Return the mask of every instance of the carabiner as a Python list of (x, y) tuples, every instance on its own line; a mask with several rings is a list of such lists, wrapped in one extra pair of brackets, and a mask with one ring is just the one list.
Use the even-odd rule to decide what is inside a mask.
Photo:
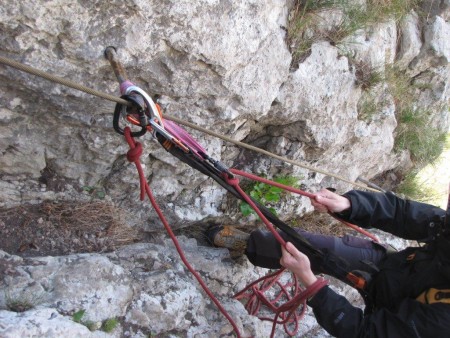
[(146, 107), (146, 112), (151, 121), (156, 120), (162, 129), (164, 129), (164, 125), (163, 122), (162, 117), (152, 98), (143, 90), (139, 87), (134, 85), (130, 86), (128, 86), (125, 91), (125, 95), (131, 95), (135, 93), (139, 94), (143, 99), (145, 103)]
[(129, 109), (133, 110), (134, 109), (139, 117), (139, 123), (142, 130), (135, 132), (131, 132), (131, 136), (135, 137), (139, 137), (144, 135), (147, 131), (148, 120), (146, 115), (144, 111), (143, 102), (139, 100), (139, 96), (128, 95), (124, 95), (120, 97), (132, 103), (131, 107), (121, 103), (117, 103), (114, 111), (113, 120), (113, 127), (115, 131), (124, 136), (124, 130), (120, 126), (119, 122), (121, 117), (128, 115)]

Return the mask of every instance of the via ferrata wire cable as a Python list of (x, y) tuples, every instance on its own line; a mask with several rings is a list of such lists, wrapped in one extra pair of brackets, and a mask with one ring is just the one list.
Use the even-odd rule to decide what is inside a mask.
[[(380, 191), (370, 187), (350, 180), (343, 177), (302, 163), (273, 153), (265, 150), (233, 139), (224, 135), (220, 134), (173, 116), (168, 115), (164, 115), (164, 118), (212, 136), (216, 137), (240, 147), (245, 148), (296, 166), (334, 178), (352, 185), (352, 186), (357, 187), (371, 191)], [(0, 63), (28, 73), (48, 80), (107, 100), (125, 105), (130, 105), (130, 102), (118, 97), (104, 93), (77, 83), (67, 79), (56, 76), (21, 63), (6, 57), (0, 56)]]

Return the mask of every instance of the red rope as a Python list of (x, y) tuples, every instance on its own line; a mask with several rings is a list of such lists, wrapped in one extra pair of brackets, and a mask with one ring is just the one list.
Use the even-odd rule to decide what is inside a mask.
[(236, 333), (237, 337), (241, 337), (238, 327), (233, 320), (207, 286), (195, 269), (188, 262), (179, 243), (170, 226), (161, 211), (154, 197), (146, 179), (139, 159), (142, 153), (142, 145), (134, 140), (134, 139), (131, 135), (131, 131), (129, 127), (125, 127), (124, 132), (125, 138), (130, 148), (127, 154), (127, 159), (135, 164), (139, 175), (141, 192), (140, 199), (144, 200), (146, 194), (164, 226), (171, 239), (174, 244), (179, 255), (182, 261), (186, 267), (197, 280), (203, 289), (209, 297), (215, 304), (219, 310), (228, 320)]
[[(275, 331), (276, 324), (282, 324), (286, 333), (290, 336), (295, 336), (299, 329), (299, 322), (304, 316), (306, 312), (306, 300), (316, 293), (328, 283), (325, 279), (320, 278), (313, 284), (307, 288), (302, 290), (295, 275), (291, 272), (292, 278), (284, 284), (279, 280), (286, 269), (283, 268), (275, 272), (257, 280), (235, 295), (234, 298), (240, 300), (247, 299), (246, 308), (249, 314), (257, 316), (261, 320), (273, 322), (271, 334), (273, 338)], [(267, 317), (263, 315), (258, 315), (262, 305), (274, 312), (274, 317)], [(274, 289), (279, 293), (274, 295)]]
[[(299, 286), (297, 277), (293, 274), (292, 282), (282, 284), (279, 280), (285, 269), (281, 269), (275, 273), (264, 277), (256, 281), (234, 296), (237, 299), (248, 298), (246, 307), (250, 314), (255, 315), (259, 312), (262, 303), (275, 313), (274, 318), (260, 317), (261, 320), (269, 320), (273, 322), (271, 337), (273, 337), (277, 324), (283, 324), (286, 332), (290, 335), (295, 335), (299, 328), (298, 322), (303, 316), (306, 310), (306, 300), (328, 283), (323, 278), (319, 278), (314, 284), (303, 290)], [(205, 292), (215, 304), (221, 313), (225, 316), (232, 326), (238, 338), (242, 337), (236, 324), (217, 299), (209, 289), (199, 275), (186, 259), (177, 239), (157, 203), (145, 177), (140, 160), (142, 153), (142, 145), (132, 137), (130, 128), (126, 127), (123, 132), (130, 149), (127, 153), (127, 159), (135, 164), (140, 179), (140, 199), (143, 200), (147, 196), (175, 246), (180, 258), (186, 267), (197, 280)], [(236, 189), (243, 198), (255, 211), (282, 246), (287, 244), (273, 226), (242, 189), (237, 178), (230, 178), (225, 174), (225, 180)], [(234, 169), (230, 169), (234, 174), (246, 177), (290, 191), (313, 199), (316, 195), (291, 187)], [(277, 286), (281, 290), (270, 302), (264, 293)], [(289, 329), (289, 325), (294, 325), (293, 329)]]
[[(284, 185), (249, 173), (235, 169), (229, 169), (233, 174), (241, 176), (248, 178), (267, 184), (284, 189), (284, 190), (314, 199), (318, 195), (311, 193), (293, 187)], [(355, 225), (340, 219), (334, 215), (330, 211), (329, 213), (330, 215), (344, 224), (349, 227), (372, 239), (375, 242), (379, 243), (379, 239), (375, 236), (369, 232)], [(251, 205), (247, 200), (246, 202)]]
[[(276, 272), (261, 278), (248, 286), (234, 296), (237, 299), (247, 299), (246, 308), (249, 313), (257, 316), (263, 304), (276, 314), (271, 318), (259, 316), (260, 320), (268, 320), (273, 322), (271, 337), (273, 337), (275, 330), (276, 324), (283, 324), (285, 331), (288, 335), (295, 335), (299, 328), (298, 323), (304, 315), (306, 308), (306, 300), (328, 283), (323, 278), (319, 278), (314, 284), (304, 290), (299, 287), (295, 274), (291, 273), (293, 282), (282, 284), (279, 280), (285, 269), (281, 269)], [(231, 178), (224, 176), (225, 180), (236, 189), (242, 197), (252, 208), (281, 245), (285, 247), (286, 243), (266, 217), (262, 213), (252, 200), (242, 189), (237, 178)], [(317, 195), (299, 189), (288, 186), (248, 173), (235, 169), (229, 169), (233, 174), (252, 179), (267, 184), (278, 187), (291, 192), (314, 199)], [(339, 219), (329, 212), (329, 214), (355, 230), (378, 242), (377, 238), (368, 232), (354, 225)], [(279, 289), (279, 293), (274, 295), (272, 300), (267, 299), (266, 292), (275, 286)], [(285, 303), (280, 302), (282, 298), (286, 299)], [(288, 325), (294, 325), (291, 330)], [(289, 294), (289, 288), (292, 294)]]
[[(270, 338), (274, 336), (276, 324), (283, 324), (286, 333), (292, 336), (296, 334), (299, 328), (298, 321), (303, 317), (306, 310), (306, 300), (328, 283), (323, 278), (319, 278), (314, 284), (303, 290), (299, 286), (295, 274), (291, 273), (293, 282), (282, 284), (280, 278), (284, 270), (284, 267), (273, 274), (264, 277), (251, 284), (234, 296), (237, 300), (247, 298), (246, 308), (249, 313), (256, 316), (260, 309), (262, 304), (268, 307), (275, 314), (273, 318), (259, 316), (259, 319), (273, 322)], [(224, 179), (232, 186), (253, 209), (282, 246), (286, 246), (286, 243), (267, 218), (262, 213), (253, 201), (240, 187), (238, 178), (231, 178), (224, 174)], [(234, 174), (244, 176), (291, 191), (295, 190), (298, 193), (297, 189), (264, 179), (235, 169), (229, 170)], [(276, 286), (281, 290), (270, 301), (266, 295), (266, 292)], [(307, 193), (302, 191), (302, 194), (313, 196), (313, 194)], [(289, 325), (294, 325), (293, 329), (289, 329)], [(283, 297), (287, 302), (282, 303)], [(291, 295), (288, 289), (290, 289)]]

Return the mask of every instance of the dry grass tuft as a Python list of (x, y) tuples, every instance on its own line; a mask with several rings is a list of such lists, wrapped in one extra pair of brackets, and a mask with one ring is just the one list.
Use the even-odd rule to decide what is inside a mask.
[(120, 246), (136, 242), (144, 238), (144, 234), (140, 229), (127, 225), (125, 221), (126, 217), (124, 210), (104, 201), (93, 201), (89, 202), (67, 201), (60, 202), (46, 201), (38, 205), (22, 205), (14, 208), (0, 209), (0, 236), (5, 240), (0, 243), (0, 249), (15, 254), (26, 256), (49, 255), (61, 255), (73, 253), (110, 251)]

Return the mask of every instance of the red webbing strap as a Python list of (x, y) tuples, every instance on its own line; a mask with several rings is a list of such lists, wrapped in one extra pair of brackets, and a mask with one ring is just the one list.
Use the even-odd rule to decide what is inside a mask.
[(131, 131), (129, 127), (124, 128), (124, 135), (130, 149), (127, 153), (127, 159), (135, 164), (139, 175), (140, 183), (140, 199), (144, 200), (146, 193), (154, 209), (158, 215), (166, 230), (175, 246), (178, 253), (182, 261), (186, 267), (195, 278), (209, 297), (214, 303), (222, 314), (227, 318), (236, 333), (237, 337), (241, 337), (240, 333), (236, 324), (217, 299), (211, 292), (195, 269), (188, 262), (179, 243), (170, 226), (165, 218), (154, 197), (146, 179), (139, 159), (142, 153), (142, 145), (134, 140), (134, 139), (131, 135)]
[[(281, 188), (287, 191), (294, 193), (311, 198), (315, 200), (316, 194), (311, 193), (292, 187), (288, 186), (266, 179), (240, 170), (234, 169), (229, 169), (233, 174), (245, 177), (257, 181), (277, 187)], [(379, 243), (379, 239), (375, 236), (369, 232), (355, 225), (340, 219), (334, 215), (329, 211), (330, 216), (338, 220), (347, 226), (364, 235), (370, 238), (375, 242)], [(250, 205), (252, 204), (245, 201)]]

